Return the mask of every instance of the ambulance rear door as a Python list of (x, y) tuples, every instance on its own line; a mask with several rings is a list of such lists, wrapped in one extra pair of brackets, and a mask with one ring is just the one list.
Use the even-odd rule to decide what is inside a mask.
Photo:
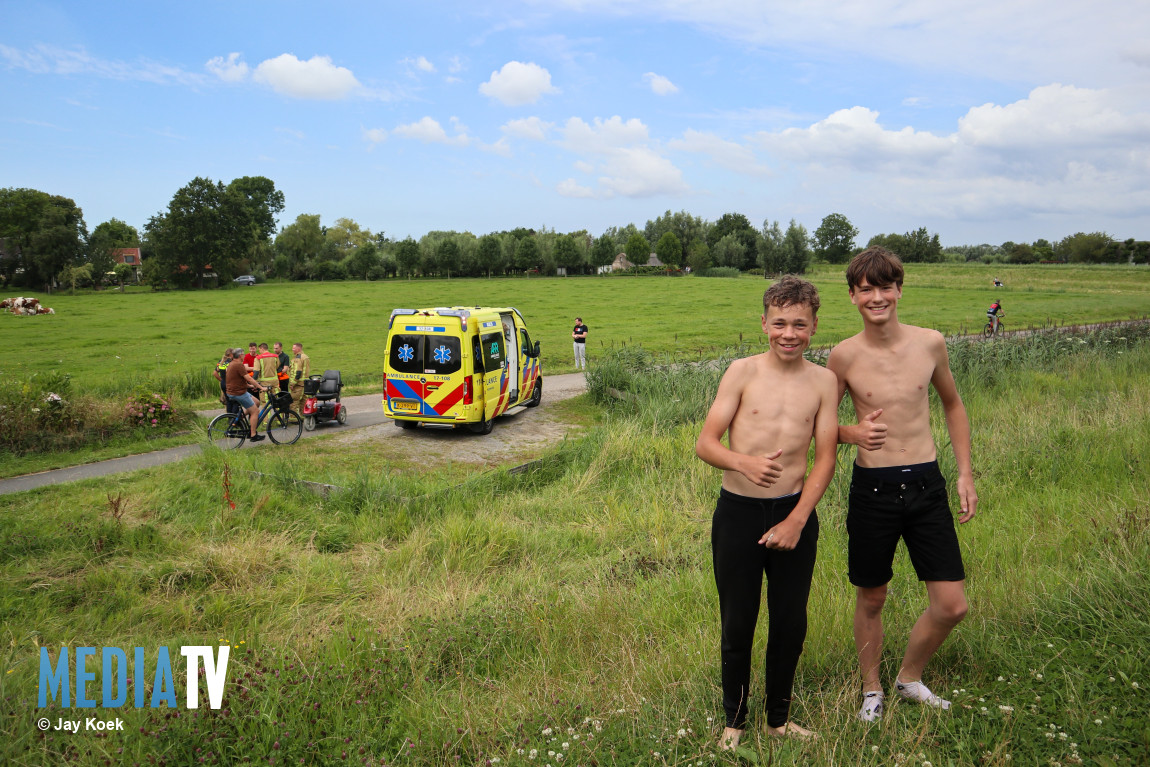
[(479, 322), (480, 343), (483, 371), (483, 380), (482, 395), (484, 402), (484, 419), (488, 420), (496, 416), (504, 409), (509, 383), (507, 375), (507, 356), (506, 343), (500, 321), (496, 319)]

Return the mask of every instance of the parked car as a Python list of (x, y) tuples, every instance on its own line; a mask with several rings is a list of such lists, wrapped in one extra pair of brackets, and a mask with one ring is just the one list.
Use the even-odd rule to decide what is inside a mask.
[(254, 286), (256, 283), (256, 278), (251, 275), (242, 275), (235, 278), (232, 282), (242, 285)]

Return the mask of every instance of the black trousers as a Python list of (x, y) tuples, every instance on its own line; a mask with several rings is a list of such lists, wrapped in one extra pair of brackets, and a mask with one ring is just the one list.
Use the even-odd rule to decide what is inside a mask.
[(728, 728), (744, 729), (746, 725), (752, 647), (759, 609), (763, 576), (767, 578), (768, 637), (766, 654), (765, 709), (769, 726), (780, 727), (788, 721), (794, 675), (807, 633), (807, 604), (817, 550), (819, 523), (814, 511), (808, 519), (796, 548), (790, 551), (771, 550), (757, 542), (774, 525), (784, 520), (797, 504), (799, 493), (774, 499), (748, 498), (722, 489), (718, 500), (712, 524), (713, 564), (720, 605), (722, 633), (721, 650), (723, 701)]

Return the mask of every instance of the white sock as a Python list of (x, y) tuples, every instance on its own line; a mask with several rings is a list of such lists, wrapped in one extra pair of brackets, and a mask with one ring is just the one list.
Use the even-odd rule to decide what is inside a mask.
[(896, 682), (896, 689), (902, 698), (945, 710), (949, 709), (951, 702), (941, 698), (933, 693), (919, 681), (909, 682)]
[(885, 694), (880, 690), (864, 692), (864, 699), (862, 708), (859, 712), (858, 717), (861, 721), (868, 722), (872, 722), (881, 719), (883, 711)]

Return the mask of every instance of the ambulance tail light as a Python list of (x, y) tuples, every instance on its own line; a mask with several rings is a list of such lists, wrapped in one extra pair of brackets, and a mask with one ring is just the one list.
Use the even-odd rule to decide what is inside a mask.
[(473, 405), (473, 399), (472, 384), (470, 376), (464, 378), (463, 389), (462, 404), (465, 405)]

